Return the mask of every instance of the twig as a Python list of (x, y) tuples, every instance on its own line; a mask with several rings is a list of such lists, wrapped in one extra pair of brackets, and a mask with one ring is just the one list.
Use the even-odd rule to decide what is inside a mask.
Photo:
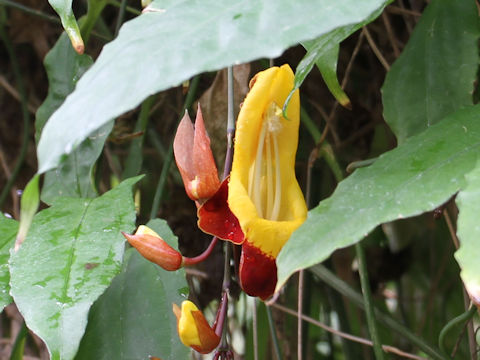
[[(303, 320), (321, 328), (333, 334), (348, 340), (359, 343), (369, 346), (373, 346), (373, 342), (370, 340), (350, 334), (335, 329), (325, 324), (306, 315), (301, 314), (301, 317)], [(387, 345), (382, 345), (383, 350), (386, 352), (393, 353), (397, 355), (402, 356), (406, 358), (419, 360), (423, 360), (427, 359), (404, 351), (393, 346)], [(277, 303), (271, 305), (279, 310), (294, 316), (298, 317), (297, 311), (291, 309)]]
[(399, 47), (398, 49), (396, 38), (395, 38), (391, 24), (387, 14), (384, 11), (382, 14), (382, 19), (386, 28), (388, 37), (391, 43), (392, 48), (395, 56), (397, 58), (400, 54)]
[(404, 8), (391, 5), (386, 8), (388, 12), (395, 14), (405, 15), (409, 15), (417, 17), (421, 17), (422, 15), (422, 13), (412, 10)]
[(443, 210), (443, 214), (449, 230), (450, 235), (454, 244), (456, 249), (458, 250), (459, 246), (460, 246), (458, 238), (451, 219), (449, 215), (448, 211), (446, 208)]
[(386, 60), (383, 56), (379, 49), (376, 45), (371, 35), (366, 26), (362, 28), (362, 32), (364, 33), (371, 48), (374, 53), (380, 62), (386, 70), (386, 71), (390, 71), (390, 66)]
[(10, 0), (0, 0), (0, 5), (3, 5), (11, 7), (32, 15), (36, 16), (45, 20), (55, 23), (60, 24), (61, 22), (59, 18), (55, 16), (44, 13), (43, 12), (26, 6), (14, 1)]
[[(20, 102), (22, 101), (21, 96), (18, 92), (7, 80), (3, 75), (0, 75), (0, 85), (14, 98), (18, 101)], [(30, 113), (35, 114), (37, 110), (37, 107), (29, 103), (28, 102), (27, 107)]]
[(304, 270), (299, 270), (298, 287), (298, 294), (297, 317), (297, 359), (302, 360), (302, 351), (303, 353), (302, 344), (302, 330), (303, 324), (302, 320), (303, 320), (302, 316), (303, 310), (303, 294), (304, 288), (303, 290), (304, 280)]
[(274, 304), (268, 306), (266, 306), (266, 309), (269, 326), (273, 344), (274, 349), (276, 357), (277, 360), (282, 360), (282, 356), (279, 343), (277, 334), (276, 333), (276, 328), (273, 319), (272, 315), (271, 308)]

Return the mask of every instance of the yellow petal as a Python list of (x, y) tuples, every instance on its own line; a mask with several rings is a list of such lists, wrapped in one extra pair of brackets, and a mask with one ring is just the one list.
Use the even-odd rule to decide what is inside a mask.
[(251, 82), (251, 89), (243, 104), (238, 118), (235, 139), (235, 148), (229, 188), (228, 202), (232, 211), (238, 219), (247, 241), (268, 255), (276, 257), (294, 230), (306, 220), (307, 210), (304, 198), (295, 176), (295, 157), (298, 143), (299, 113), (299, 96), (298, 89), (293, 95), (287, 110), (288, 121), (282, 115), (281, 109), (293, 86), (294, 76), (288, 64), (281, 67), (274, 67), (258, 73)]
[(197, 328), (196, 323), (192, 314), (192, 311), (199, 311), (198, 307), (192, 302), (187, 300), (182, 302), (181, 309), (181, 315), (178, 321), (178, 332), (180, 339), (184, 345), (189, 346), (200, 346), (201, 343)]
[(135, 235), (149, 235), (161, 238), (155, 231), (145, 225), (140, 225), (135, 233)]

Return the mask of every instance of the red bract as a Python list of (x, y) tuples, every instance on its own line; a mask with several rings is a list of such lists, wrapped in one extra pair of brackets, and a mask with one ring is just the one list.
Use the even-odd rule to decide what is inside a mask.
[(197, 212), (198, 218), (198, 225), (200, 229), (206, 233), (216, 236), (223, 240), (228, 240), (236, 244), (242, 244), (244, 240), (244, 236), (237, 218), (235, 216), (231, 211), (227, 203), (228, 193), (228, 177), (221, 184), (217, 192), (200, 207)]
[(220, 184), (216, 165), (210, 147), (210, 141), (206, 131), (200, 106), (198, 106), (195, 129), (187, 112), (179, 124), (173, 144), (175, 159), (182, 178), (187, 195), (192, 199), (201, 203), (215, 194)]

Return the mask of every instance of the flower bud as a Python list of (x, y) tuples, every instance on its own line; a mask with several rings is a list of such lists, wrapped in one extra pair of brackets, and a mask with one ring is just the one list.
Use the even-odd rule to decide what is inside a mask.
[(173, 271), (182, 267), (183, 258), (181, 254), (164, 241), (156, 232), (142, 224), (134, 235), (127, 234), (123, 232), (122, 233), (131, 245), (144, 257), (148, 260), (158, 265), (164, 269), (169, 271)]
[(173, 311), (177, 319), (177, 328), (179, 337), (183, 344), (194, 349), (196, 351), (203, 354), (209, 353), (217, 347), (220, 341), (220, 338), (210, 326), (202, 313), (193, 302), (186, 300), (182, 302), (181, 308), (177, 305), (173, 303)]
[(210, 141), (206, 131), (201, 110), (199, 105), (197, 115), (196, 122), (194, 127), (187, 112), (178, 126), (173, 145), (176, 163), (181, 175), (187, 195), (193, 200), (202, 202), (212, 196), (217, 190), (220, 184), (218, 173), (210, 146)]

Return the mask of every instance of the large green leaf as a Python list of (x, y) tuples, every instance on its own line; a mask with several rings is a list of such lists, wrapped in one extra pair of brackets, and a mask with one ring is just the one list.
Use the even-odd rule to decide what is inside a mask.
[(149, 95), (176, 85), (198, 73), (220, 69), (232, 64), (245, 62), (264, 57), (277, 57), (287, 48), (300, 42), (318, 37), (340, 27), (361, 22), (384, 5), (386, 0), (340, 0), (333, 2), (326, 0), (311, 1), (269, 0), (250, 1), (227, 0), (220, 2), (213, 0), (170, 0), (153, 2), (150, 11), (124, 24), (117, 38), (105, 47), (94, 65), (79, 81), (76, 89), (47, 123), (38, 146), (39, 168), (40, 173), (57, 166), (63, 153), (69, 153), (91, 133), (111, 119), (133, 108)]
[(309, 213), (308, 219), (292, 236), (280, 253), (277, 259), (279, 281), (277, 286), (281, 286), (292, 273), (325, 260), (334, 250), (348, 246), (360, 240), (379, 224), (423, 213), (434, 209), (448, 199), (465, 185), (465, 176), (475, 165), (480, 149), (480, 104), (456, 112), (442, 121), (416, 136), (410, 138), (399, 147), (381, 156), (374, 164), (369, 167), (356, 170), (350, 177), (340, 183), (331, 197), (323, 201)]
[(475, 169), (466, 176), (467, 181), (467, 185), (458, 195), (456, 201), (459, 209), (459, 213), (457, 227), (457, 233), (461, 243), (459, 250), (454, 254), (461, 268), (461, 276), (467, 290), (476, 303), (480, 306), (480, 225), (479, 221), (480, 207), (480, 162), (477, 162)]
[(433, 0), (425, 10), (401, 56), (396, 61), (387, 75), (383, 88), (384, 117), (396, 135), (400, 144), (408, 137), (422, 131), (463, 106), (473, 104), (473, 90), (479, 63), (478, 40), (480, 33), (480, 25), (475, 0)]
[(9, 294), (10, 286), (9, 287), (10, 275), (8, 265), (8, 261), (10, 257), (10, 249), (13, 247), (18, 229), (18, 222), (8, 218), (0, 212), (0, 285), (0, 311), (13, 300)]
[[(150, 354), (165, 360), (176, 360), (187, 359), (190, 352), (180, 341), (177, 334), (176, 319), (172, 311), (172, 303), (180, 304), (188, 293), (188, 287), (183, 269), (173, 272), (166, 271), (145, 259), (134, 249), (126, 251), (126, 259), (121, 274), (116, 277), (109, 288), (98, 300), (91, 309), (86, 333), (81, 343), (76, 360), (84, 359), (109, 360), (147, 359)], [(177, 240), (164, 220), (155, 219), (146, 224), (154, 230), (173, 247), (177, 249)]]
[(135, 214), (131, 187), (139, 178), (133, 178), (125, 181), (100, 197), (92, 200), (59, 197), (51, 207), (38, 213), (35, 218), (24, 243), (16, 253), (12, 253), (10, 260), (11, 284), (11, 294), (25, 319), (27, 326), (43, 339), (47, 345), (52, 359), (72, 359), (76, 352), (86, 326), (89, 308), (108, 286), (113, 278), (120, 270), (124, 249), (124, 239), (120, 232), (133, 230)]

